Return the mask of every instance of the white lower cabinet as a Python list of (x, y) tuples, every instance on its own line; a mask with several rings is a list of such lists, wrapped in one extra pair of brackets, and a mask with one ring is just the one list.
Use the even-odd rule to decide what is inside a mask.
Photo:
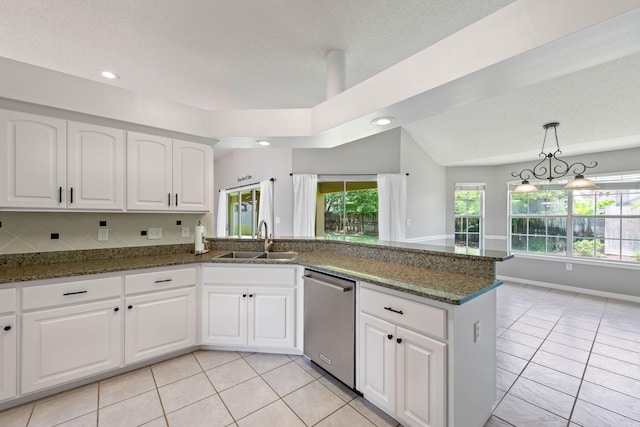
[(22, 393), (27, 393), (91, 375), (121, 366), (121, 331), (122, 313), (120, 309), (121, 299), (117, 298), (98, 302), (77, 304), (65, 307), (34, 311), (22, 315)]
[(207, 315), (203, 327), (203, 344), (230, 345), (279, 348), (293, 348), (295, 343), (294, 335), (295, 292), (294, 288), (260, 287), (203, 286), (203, 314), (206, 310)]
[(125, 275), (125, 282), (125, 360), (126, 364), (158, 356), (192, 346), (196, 344), (197, 312), (196, 293), (197, 272), (196, 267), (155, 271)]
[[(446, 409), (446, 343), (431, 338), (399, 325), (405, 322), (434, 315), (438, 318), (438, 311), (425, 313), (424, 308), (411, 301), (404, 301), (400, 298), (361, 288), (361, 311), (359, 315), (359, 357), (358, 362), (359, 389), (367, 399), (394, 417), (404, 425), (430, 427), (445, 426)], [(378, 303), (384, 320), (367, 312), (378, 312)], [(394, 322), (394, 315), (399, 318)]]
[(221, 267), (204, 267), (202, 297), (202, 344), (236, 347), (244, 346), (248, 348), (278, 350), (294, 349), (295, 345), (296, 284), (295, 267), (270, 267), (266, 266), (241, 268), (220, 266)]
[(144, 295), (126, 297), (125, 346), (125, 364), (139, 361), (194, 345), (196, 337), (196, 287), (191, 288), (160, 292)]
[(16, 397), (17, 387), (17, 346), (16, 309), (16, 293), (15, 289), (4, 289), (0, 291), (0, 401), (7, 400)]

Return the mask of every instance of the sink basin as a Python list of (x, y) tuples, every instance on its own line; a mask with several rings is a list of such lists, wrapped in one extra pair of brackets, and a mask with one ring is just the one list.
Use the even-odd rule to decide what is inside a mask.
[(216, 256), (215, 258), (229, 259), (250, 259), (259, 257), (264, 254), (264, 252), (254, 251), (233, 251), (229, 252)]
[(298, 252), (286, 251), (278, 252), (280, 251), (275, 251), (271, 252), (266, 252), (259, 256), (258, 258), (264, 258), (276, 260), (292, 260), (298, 257)]
[(217, 259), (256, 259), (287, 260), (292, 260), (298, 257), (298, 252), (284, 251), (280, 252), (276, 251), (271, 252), (251, 251), (234, 251), (230, 252), (224, 253), (215, 257)]

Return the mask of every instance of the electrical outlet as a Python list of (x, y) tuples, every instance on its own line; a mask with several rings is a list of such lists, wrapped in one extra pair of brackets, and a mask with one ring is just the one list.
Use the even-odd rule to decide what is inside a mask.
[(109, 237), (109, 229), (107, 228), (99, 228), (98, 231), (98, 241), (107, 241)]
[(478, 321), (476, 321), (473, 326), (474, 326), (474, 343), (476, 343), (479, 341), (480, 337), (480, 322)]
[(162, 228), (158, 227), (159, 228), (148, 228), (147, 233), (147, 237), (149, 240), (154, 239), (161, 239), (162, 237)]
[(566, 263), (566, 270), (568, 271), (572, 271), (572, 264), (570, 263)]
[(188, 238), (190, 235), (190, 231), (188, 226), (183, 226), (181, 230), (181, 237), (186, 238)]

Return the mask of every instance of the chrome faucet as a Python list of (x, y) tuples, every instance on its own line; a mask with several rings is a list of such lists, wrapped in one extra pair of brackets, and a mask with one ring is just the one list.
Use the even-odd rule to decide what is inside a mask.
[(265, 220), (261, 220), (258, 226), (258, 233), (257, 237), (262, 239), (261, 229), (262, 231), (262, 227), (264, 224), (264, 252), (268, 252), (270, 247), (273, 243), (272, 239), (271, 241), (271, 236), (269, 236), (268, 231), (268, 225), (266, 221)]

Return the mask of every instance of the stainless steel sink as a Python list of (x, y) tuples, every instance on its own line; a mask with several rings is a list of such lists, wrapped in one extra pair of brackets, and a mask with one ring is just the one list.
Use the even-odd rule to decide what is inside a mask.
[(216, 256), (215, 258), (229, 259), (248, 259), (257, 258), (264, 254), (264, 252), (256, 251), (233, 251), (229, 252)]
[(260, 251), (233, 251), (224, 253), (215, 257), (217, 259), (230, 259), (228, 260), (237, 259), (256, 259), (287, 260), (292, 260), (297, 258), (299, 252), (285, 251), (262, 252)]
[(283, 252), (275, 251), (269, 251), (271, 252), (266, 252), (264, 253), (260, 256), (257, 258), (265, 258), (275, 260), (292, 260), (297, 258), (298, 256), (298, 252), (288, 251), (281, 251)]

